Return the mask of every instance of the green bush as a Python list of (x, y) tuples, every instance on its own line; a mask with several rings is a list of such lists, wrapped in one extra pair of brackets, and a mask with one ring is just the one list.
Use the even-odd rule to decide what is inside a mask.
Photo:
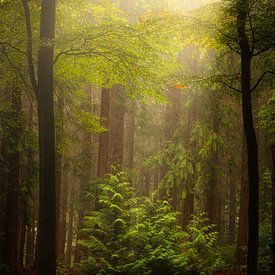
[[(96, 184), (98, 193), (95, 199), (100, 207), (97, 211), (92, 211), (85, 218), (83, 231), (90, 237), (78, 242), (89, 250), (90, 256), (82, 261), (81, 265), (84, 274), (182, 274), (210, 274), (219, 264), (219, 256), (215, 249), (215, 242), (218, 234), (213, 231), (214, 226), (210, 224), (204, 213), (193, 217), (185, 232), (178, 224), (177, 219), (179, 213), (173, 211), (169, 202), (147, 198), (139, 198), (134, 195), (134, 191), (125, 179), (125, 174), (120, 173), (116, 175), (110, 175), (105, 178), (98, 179), (92, 183), (91, 191)], [(92, 196), (88, 192), (88, 197)]]

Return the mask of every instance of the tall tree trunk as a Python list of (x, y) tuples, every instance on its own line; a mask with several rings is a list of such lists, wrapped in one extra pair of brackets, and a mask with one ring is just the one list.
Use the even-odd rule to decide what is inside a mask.
[(249, 189), (248, 222), (249, 220), (248, 241), (247, 271), (248, 275), (254, 275), (258, 273), (258, 257), (259, 235), (259, 184), (258, 161), (258, 149), (253, 119), (251, 96), (251, 57), (250, 48), (246, 31), (246, 21), (248, 9), (248, 4), (247, 0), (241, 0), (242, 5), (238, 8), (237, 21), (237, 30), (239, 39), (239, 43), (241, 51), (241, 80), (242, 102), (242, 107), (243, 121), (246, 140), (247, 148), (248, 177)]
[(136, 104), (135, 102), (132, 98), (131, 101), (129, 100), (126, 116), (125, 121), (125, 133), (124, 137), (125, 143), (124, 162), (124, 166), (128, 168), (132, 168), (134, 159), (134, 150), (135, 130), (135, 114)]
[(70, 191), (69, 192), (68, 205), (69, 209), (68, 218), (68, 229), (66, 247), (66, 265), (69, 266), (71, 265), (72, 251), (73, 230), (74, 220), (74, 209), (73, 205), (74, 197), (74, 192), (72, 187), (71, 185), (73, 184), (70, 184), (69, 187)]
[(115, 165), (118, 169), (122, 168), (123, 159), (124, 143), (124, 124), (125, 102), (125, 94), (123, 89), (120, 85), (116, 85), (111, 89), (110, 106), (110, 143), (109, 150), (110, 164)]
[[(5, 222), (6, 216), (6, 203), (7, 185), (7, 181), (8, 159), (8, 142), (6, 137), (3, 137), (1, 141), (0, 150), (0, 232), (5, 235), (6, 220)], [(1, 237), (0, 240), (0, 262), (1, 264), (5, 264), (7, 260), (6, 257), (6, 243), (5, 238)]]
[(108, 174), (109, 166), (109, 126), (110, 104), (110, 89), (104, 88), (102, 88), (101, 99), (101, 105), (100, 114), (101, 124), (104, 128), (108, 129), (107, 130), (99, 135), (99, 146), (98, 161), (97, 176), (99, 177), (104, 176), (107, 172)]
[(229, 243), (233, 243), (235, 242), (236, 232), (236, 186), (232, 172), (232, 168), (230, 163), (229, 165), (229, 214), (228, 237), (228, 241)]
[[(65, 182), (63, 176), (63, 164), (64, 162), (62, 153), (58, 149), (57, 145), (56, 154), (56, 197), (57, 203), (56, 212), (57, 210), (56, 216), (56, 220), (57, 224), (56, 228), (57, 240), (57, 259), (61, 262), (65, 262), (64, 256), (65, 240), (64, 235), (66, 231), (66, 222), (64, 224), (64, 220), (66, 221), (66, 211), (67, 210), (63, 211), (64, 207), (64, 203), (66, 204), (67, 197), (66, 194)], [(63, 124), (64, 114), (64, 93), (62, 89), (61, 89), (58, 96), (57, 103), (57, 119), (58, 123), (56, 128), (57, 134), (57, 144), (62, 142), (62, 137), (64, 134)]]
[(54, 121), (53, 78), (53, 41), (55, 33), (55, 15), (56, 5), (55, 0), (42, 0), (41, 5), (40, 32), (40, 42), (38, 56), (38, 114), (39, 136), (39, 154), (40, 176), (39, 205), (38, 243), (37, 247), (38, 265), (39, 275), (52, 275), (56, 274), (56, 198), (55, 175), (55, 125)]
[(246, 261), (247, 252), (248, 234), (248, 204), (249, 190), (247, 172), (247, 153), (245, 136), (243, 136), (242, 154), (241, 175), (241, 180), (240, 182), (241, 186), (240, 191), (239, 214), (238, 232), (237, 237), (237, 242), (236, 261), (236, 265), (240, 267), (241, 266), (245, 265)]
[(35, 237), (35, 224), (33, 220), (28, 224), (27, 228), (26, 245), (26, 254), (25, 263), (26, 267), (32, 267), (34, 263)]
[[(3, 251), (5, 251), (4, 256), (3, 254), (4, 259), (3, 263), (7, 265), (11, 273), (14, 274), (19, 266), (19, 243), (20, 239), (19, 234), (19, 194), (20, 172), (20, 153), (18, 149), (20, 141), (21, 131), (20, 126), (16, 126), (12, 129), (10, 134), (12, 138), (8, 141), (9, 145), (8, 164), (7, 185), (6, 202), (5, 215), (6, 213), (5, 222), (5, 231), (4, 229), (5, 239)], [(21, 101), (21, 97), (13, 86), (11, 99), (11, 103), (13, 110), (11, 116), (15, 121), (15, 125), (20, 124)]]
[[(83, 221), (85, 213), (85, 209), (82, 203), (81, 202), (84, 195), (84, 191), (86, 184), (90, 181), (91, 177), (92, 165), (92, 149), (91, 145), (92, 137), (90, 132), (84, 131), (83, 134), (83, 145), (82, 149), (83, 165), (83, 169), (80, 180), (79, 191), (79, 201), (78, 218), (77, 229), (76, 240), (78, 240), (86, 237), (84, 233), (80, 231), (83, 227)], [(75, 263), (79, 263), (81, 261), (81, 257), (84, 256), (84, 252), (85, 250), (82, 246), (78, 245), (77, 244), (74, 256), (74, 261)], [(83, 105), (83, 107), (87, 112), (91, 112), (91, 95), (90, 86), (86, 86), (86, 92), (87, 98), (86, 96), (87, 105)]]
[(270, 244), (271, 248), (271, 260), (269, 264), (270, 266), (271, 275), (275, 274), (275, 144), (272, 144), (271, 148), (272, 156), (272, 243)]
[[(213, 223), (217, 226), (216, 229), (220, 234), (221, 232), (221, 228), (222, 218), (221, 219), (222, 211), (221, 213), (222, 190), (221, 192), (222, 187), (218, 181), (219, 177), (218, 173), (219, 159), (219, 148), (213, 148), (212, 151), (211, 161), (210, 168), (210, 177), (209, 184), (206, 196), (206, 201), (205, 208), (208, 215), (211, 223)], [(213, 110), (216, 112), (212, 114), (213, 118), (212, 123), (212, 130), (215, 135), (219, 135), (219, 113), (215, 113), (219, 110), (217, 99), (215, 97), (211, 98)], [(221, 233), (220, 237), (221, 238)]]

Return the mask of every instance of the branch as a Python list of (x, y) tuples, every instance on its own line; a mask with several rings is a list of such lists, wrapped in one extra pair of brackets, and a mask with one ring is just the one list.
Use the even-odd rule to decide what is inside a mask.
[(241, 55), (241, 52), (234, 48), (228, 43), (225, 44), (229, 47), (229, 49), (235, 52), (240, 55)]
[(271, 49), (271, 47), (268, 47), (264, 48), (258, 51), (251, 56), (256, 56), (261, 54), (262, 53), (266, 52)]
[(259, 78), (255, 85), (253, 87), (250, 91), (252, 93), (259, 85), (263, 79), (265, 75), (269, 73), (275, 75), (275, 72), (271, 71), (265, 71)]
[(242, 91), (226, 83), (222, 81), (219, 81), (220, 83), (229, 88), (237, 92), (242, 93)]
[(252, 57), (254, 52), (256, 40), (255, 39), (255, 34), (253, 28), (251, 17), (249, 13), (248, 12), (249, 23), (252, 35), (252, 47), (250, 51), (250, 55), (251, 53)]
[[(4, 47), (4, 45), (10, 46), (8, 47), (26, 56), (27, 55), (26, 52), (23, 51), (10, 43), (6, 41), (0, 41), (0, 43), (2, 46), (3, 47)], [(8, 50), (7, 48), (6, 50)]]
[(30, 15), (28, 3), (28, 0), (22, 0), (22, 3), (24, 11), (26, 28), (27, 40), (27, 59), (29, 71), (30, 78), (33, 89), (35, 93), (36, 97), (38, 97), (38, 86), (35, 74), (34, 66), (33, 62), (32, 43), (32, 32), (31, 28)]

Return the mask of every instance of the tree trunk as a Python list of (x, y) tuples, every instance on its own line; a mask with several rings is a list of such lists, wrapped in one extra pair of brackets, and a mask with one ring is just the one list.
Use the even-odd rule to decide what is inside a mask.
[(236, 232), (236, 186), (232, 172), (231, 164), (229, 164), (229, 214), (228, 237), (228, 241), (230, 244), (235, 242)]
[(35, 237), (35, 225), (34, 221), (30, 221), (27, 227), (26, 245), (26, 254), (25, 263), (26, 267), (32, 267), (34, 263)]
[(99, 146), (98, 161), (97, 176), (99, 177), (103, 176), (108, 173), (109, 167), (109, 125), (110, 103), (110, 89), (102, 88), (101, 101), (101, 108), (100, 112), (101, 126), (102, 126), (107, 129), (107, 130), (99, 135)]
[[(11, 274), (15, 274), (16, 271), (19, 266), (19, 245), (20, 241), (19, 232), (19, 194), (20, 172), (20, 153), (18, 149), (20, 141), (21, 131), (21, 126), (16, 126), (12, 129), (10, 134), (12, 138), (7, 142), (9, 143), (8, 148), (9, 148), (8, 161), (7, 187), (6, 199), (5, 218), (5, 231), (4, 229), (5, 239), (3, 251), (5, 251), (3, 258), (4, 258), (3, 263), (7, 265), (10, 270)], [(21, 101), (21, 96), (13, 87), (12, 93), (11, 100), (13, 111), (11, 115), (15, 122), (15, 124), (20, 123)]]
[(39, 214), (37, 255), (39, 275), (52, 275), (56, 274), (56, 199), (55, 174), (55, 125), (54, 120), (53, 79), (53, 42), (55, 31), (55, 13), (56, 5), (55, 0), (42, 0), (41, 5), (40, 34), (40, 41), (38, 57), (38, 113), (39, 135), (39, 163), (40, 169)]
[(66, 265), (69, 266), (71, 265), (72, 249), (73, 232), (74, 216), (74, 209), (73, 205), (74, 195), (73, 189), (74, 188), (70, 187), (69, 199), (68, 204), (69, 209), (68, 218), (68, 229), (66, 247)]
[(258, 149), (253, 119), (251, 96), (251, 56), (248, 38), (246, 32), (246, 20), (248, 8), (248, 4), (246, 0), (241, 3), (245, 5), (239, 7), (237, 18), (237, 30), (239, 39), (239, 43), (241, 51), (241, 80), (242, 102), (242, 106), (243, 122), (246, 140), (247, 148), (248, 179), (249, 185), (248, 223), (249, 221), (248, 240), (247, 270), (248, 275), (254, 275), (258, 273), (258, 257), (259, 235), (259, 185), (258, 162)]
[(247, 174), (247, 153), (245, 136), (243, 136), (242, 155), (241, 178), (240, 198), (239, 209), (239, 218), (238, 229), (237, 242), (236, 265), (239, 266), (239, 267), (245, 265), (246, 261), (247, 252), (248, 234), (248, 204), (249, 190)]
[(124, 92), (123, 88), (119, 85), (115, 85), (111, 90), (110, 105), (110, 143), (109, 152), (110, 164), (115, 166), (121, 170), (123, 161), (124, 143), (124, 123), (125, 103), (125, 99)]
[[(66, 220), (66, 212), (63, 211), (64, 207), (64, 203), (66, 204), (67, 197), (66, 196), (66, 192), (65, 183), (63, 177), (63, 164), (64, 162), (62, 153), (58, 149), (57, 145), (56, 154), (56, 198), (57, 204), (56, 211), (57, 211), (56, 215), (56, 219), (57, 227), (56, 225), (57, 243), (57, 248), (56, 252), (58, 261), (64, 263), (64, 256), (65, 240), (64, 235), (66, 231), (66, 222), (64, 224), (64, 218)], [(62, 137), (64, 134), (63, 124), (64, 114), (64, 94), (61, 88), (58, 95), (57, 104), (57, 119), (58, 123), (56, 128), (57, 136), (57, 144), (62, 142)]]
[(272, 243), (270, 244), (271, 248), (271, 260), (269, 264), (270, 266), (270, 273), (271, 275), (275, 274), (275, 145), (274, 143), (271, 147), (272, 155)]
[(125, 133), (124, 137), (125, 143), (124, 161), (124, 166), (128, 168), (132, 168), (134, 159), (134, 150), (135, 130), (135, 114), (136, 104), (135, 102), (132, 98), (128, 105), (127, 112), (125, 120)]
[[(92, 136), (90, 132), (84, 130), (83, 135), (83, 142), (82, 140), (83, 147), (81, 148), (82, 152), (81, 154), (83, 159), (83, 170), (80, 177), (80, 181), (78, 189), (79, 191), (79, 198), (78, 196), (79, 201), (78, 218), (77, 227), (76, 240), (82, 239), (86, 238), (86, 234), (80, 231), (83, 227), (83, 221), (85, 213), (85, 208), (82, 202), (84, 195), (84, 190), (87, 184), (91, 180), (92, 170), (92, 148), (91, 144), (92, 140)], [(86, 94), (86, 100), (87, 104), (83, 104), (83, 109), (88, 112), (91, 112), (91, 104), (92, 102), (90, 86), (87, 86), (85, 90)], [(74, 262), (79, 263), (84, 255), (86, 250), (83, 246), (77, 245), (74, 256)]]
[[(219, 239), (221, 239), (221, 225), (222, 221), (221, 216), (221, 211), (222, 191), (221, 193), (222, 186), (218, 183), (219, 174), (218, 176), (219, 158), (219, 148), (213, 148), (212, 151), (210, 169), (210, 179), (208, 188), (206, 196), (206, 201), (205, 208), (208, 215), (211, 223), (215, 224), (218, 227), (214, 228), (219, 232)], [(212, 114), (213, 118), (212, 125), (212, 130), (214, 134), (219, 135), (219, 113), (215, 113), (219, 111), (217, 99), (215, 97), (211, 98), (213, 110), (216, 112)]]

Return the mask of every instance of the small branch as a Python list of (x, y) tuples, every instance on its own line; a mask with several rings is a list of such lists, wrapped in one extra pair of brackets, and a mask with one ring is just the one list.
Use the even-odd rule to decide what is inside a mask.
[[(2, 46), (3, 48), (5, 44), (6, 45), (10, 47), (9, 48), (14, 50), (26, 56), (27, 55), (26, 52), (23, 51), (10, 43), (6, 41), (0, 41), (0, 43)], [(6, 50), (8, 50), (7, 47)]]
[(237, 92), (242, 93), (242, 91), (226, 83), (222, 81), (219, 81), (220, 83), (229, 88)]
[(265, 71), (259, 78), (255, 85), (253, 87), (250, 91), (252, 93), (259, 85), (265, 76), (265, 75), (269, 73), (270, 74), (271, 74), (275, 75), (275, 72), (271, 71)]
[(29, 72), (31, 83), (36, 96), (37, 98), (38, 96), (38, 86), (35, 74), (34, 66), (33, 62), (32, 43), (32, 32), (31, 28), (30, 15), (28, 3), (28, 0), (22, 0), (22, 3), (24, 11), (26, 28), (27, 40), (27, 57)]
[(249, 13), (248, 12), (249, 23), (252, 35), (252, 47), (250, 51), (250, 53), (253, 57), (254, 56), (253, 54), (254, 52), (256, 40), (255, 39), (255, 34), (253, 28), (251, 17)]
[(262, 53), (266, 52), (271, 49), (271, 47), (268, 47), (264, 48), (258, 51), (251, 56), (256, 56), (261, 54)]
[(229, 43), (226, 43), (226, 44), (230, 50), (234, 51), (235, 52), (240, 55), (241, 55), (240, 51), (239, 51), (231, 46)]

